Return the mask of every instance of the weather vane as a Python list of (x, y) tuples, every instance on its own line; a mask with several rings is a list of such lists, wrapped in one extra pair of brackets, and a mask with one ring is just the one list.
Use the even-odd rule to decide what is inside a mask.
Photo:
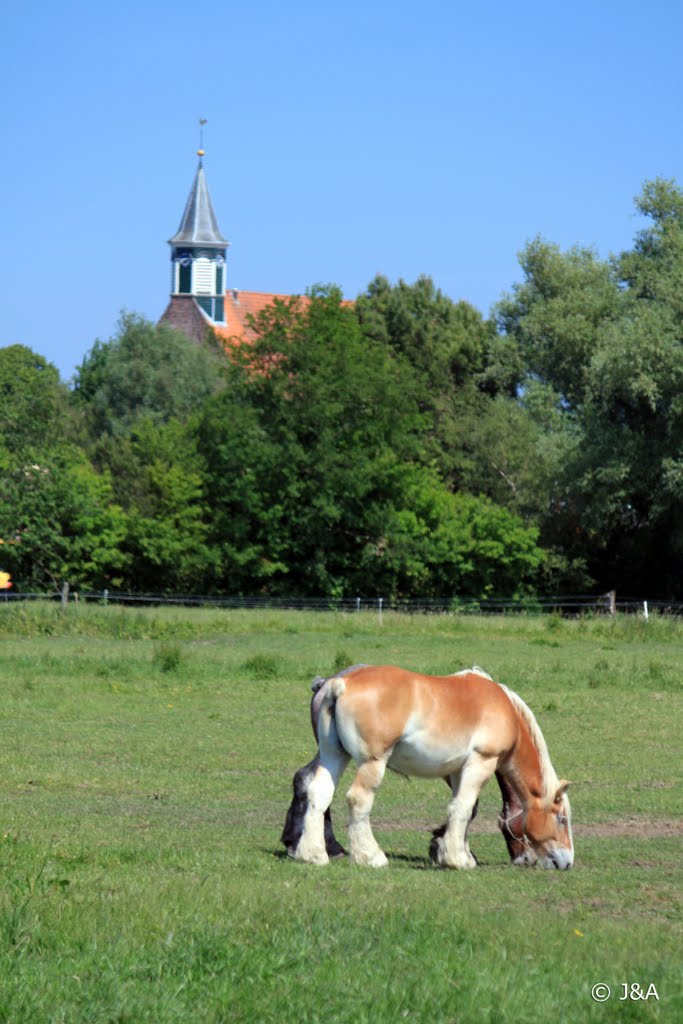
[(199, 148), (197, 152), (199, 157), (203, 157), (204, 153), (205, 153), (203, 144), (204, 128), (208, 120), (204, 118), (199, 118), (200, 132), (200, 141)]

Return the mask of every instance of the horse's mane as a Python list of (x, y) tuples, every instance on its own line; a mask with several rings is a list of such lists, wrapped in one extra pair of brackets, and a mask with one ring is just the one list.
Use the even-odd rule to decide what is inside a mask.
[[(496, 683), (506, 694), (516, 710), (527, 726), (533, 743), (539, 753), (541, 774), (544, 791), (544, 797), (548, 804), (552, 803), (559, 786), (559, 781), (551, 762), (546, 742), (534, 714), (521, 697), (502, 683)], [(465, 669), (452, 675), (458, 675), (475, 674), (492, 681), (492, 677), (480, 667), (475, 665), (472, 669)]]
[(480, 667), (475, 665), (471, 669), (467, 668), (451, 674), (451, 675), (456, 676), (466, 675), (473, 674), (478, 675), (489, 680), (493, 681), (492, 677)]
[(498, 683), (510, 700), (516, 710), (528, 727), (532, 741), (538, 752), (540, 760), (540, 769), (543, 782), (545, 799), (549, 804), (553, 801), (559, 785), (559, 781), (551, 762), (546, 742), (534, 714), (520, 696), (503, 684)]

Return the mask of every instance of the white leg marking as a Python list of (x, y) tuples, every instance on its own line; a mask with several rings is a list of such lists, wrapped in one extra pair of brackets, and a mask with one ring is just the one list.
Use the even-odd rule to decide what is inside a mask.
[(350, 857), (353, 863), (373, 867), (385, 867), (388, 863), (387, 858), (379, 846), (372, 832), (369, 819), (376, 791), (384, 777), (386, 761), (369, 761), (361, 765), (347, 796), (349, 811), (349, 825), (348, 829)]
[(476, 861), (471, 853), (467, 839), (467, 830), (477, 798), (482, 787), (495, 771), (496, 758), (485, 759), (478, 754), (473, 753), (459, 774), (451, 777), (453, 797), (448, 806), (448, 821), (445, 835), (437, 840), (437, 862), (443, 866), (459, 869), (470, 869), (476, 867)]
[(329, 858), (326, 850), (324, 834), (324, 814), (331, 804), (337, 783), (347, 764), (349, 759), (345, 752), (335, 757), (328, 759), (327, 764), (320, 764), (308, 786), (307, 798), (308, 804), (304, 817), (302, 834), (294, 854), (296, 860), (319, 865), (329, 864)]

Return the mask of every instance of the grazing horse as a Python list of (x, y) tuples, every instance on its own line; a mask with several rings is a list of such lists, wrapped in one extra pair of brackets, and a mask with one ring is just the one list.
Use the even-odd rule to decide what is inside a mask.
[(317, 864), (327, 864), (330, 855), (343, 852), (332, 831), (329, 807), (337, 784), (350, 759), (356, 760), (357, 772), (347, 796), (350, 817), (348, 834), (351, 858), (355, 863), (380, 867), (388, 862), (372, 834), (369, 819), (374, 797), (387, 767), (405, 775), (447, 779), (452, 793), (446, 825), (435, 831), (429, 853), (438, 864), (459, 869), (476, 867), (466, 836), (482, 786), (495, 773), (505, 802), (499, 822), (514, 864), (540, 862), (544, 867), (571, 868), (574, 859), (570, 806), (566, 791), (569, 783), (557, 780), (544, 739), (533, 714), (519, 696), (478, 669), (444, 677), (426, 676), (393, 667), (356, 666), (321, 682), (312, 700), (312, 719), (320, 747), (315, 759), (295, 776), (294, 794), (282, 839), (296, 860)]
[[(496, 776), (503, 800), (503, 806), (498, 819), (498, 825), (504, 837), (512, 863), (516, 865), (533, 865), (538, 860), (523, 830), (523, 809), (518, 796), (498, 770)], [(295, 857), (297, 847), (303, 831), (304, 819), (308, 804), (307, 796), (308, 784), (312, 779), (320, 763), (320, 758), (319, 753), (306, 765), (295, 773), (293, 780), (293, 795), (281, 837), (281, 841), (291, 857)], [(324, 835), (326, 850), (329, 857), (343, 857), (346, 852), (334, 835), (330, 807), (324, 813)], [(316, 743), (318, 739), (317, 719), (323, 697), (322, 688), (327, 679), (317, 676), (312, 685), (313, 694), (310, 707), (311, 723)], [(438, 851), (437, 840), (443, 837), (447, 828), (447, 823), (433, 831), (429, 850), (430, 858), (437, 863)], [(337, 675), (344, 676), (362, 666), (352, 666)], [(472, 671), (490, 679), (481, 669), (475, 667)], [(471, 820), (476, 816), (478, 800), (473, 809)], [(450, 781), (447, 777), (443, 780), (450, 786)]]

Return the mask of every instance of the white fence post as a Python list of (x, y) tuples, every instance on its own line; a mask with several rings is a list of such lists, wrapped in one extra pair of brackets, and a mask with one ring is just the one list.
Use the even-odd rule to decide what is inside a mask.
[(382, 623), (382, 614), (383, 598), (379, 597), (381, 598), (378, 598), (379, 618), (379, 624), (381, 627)]

